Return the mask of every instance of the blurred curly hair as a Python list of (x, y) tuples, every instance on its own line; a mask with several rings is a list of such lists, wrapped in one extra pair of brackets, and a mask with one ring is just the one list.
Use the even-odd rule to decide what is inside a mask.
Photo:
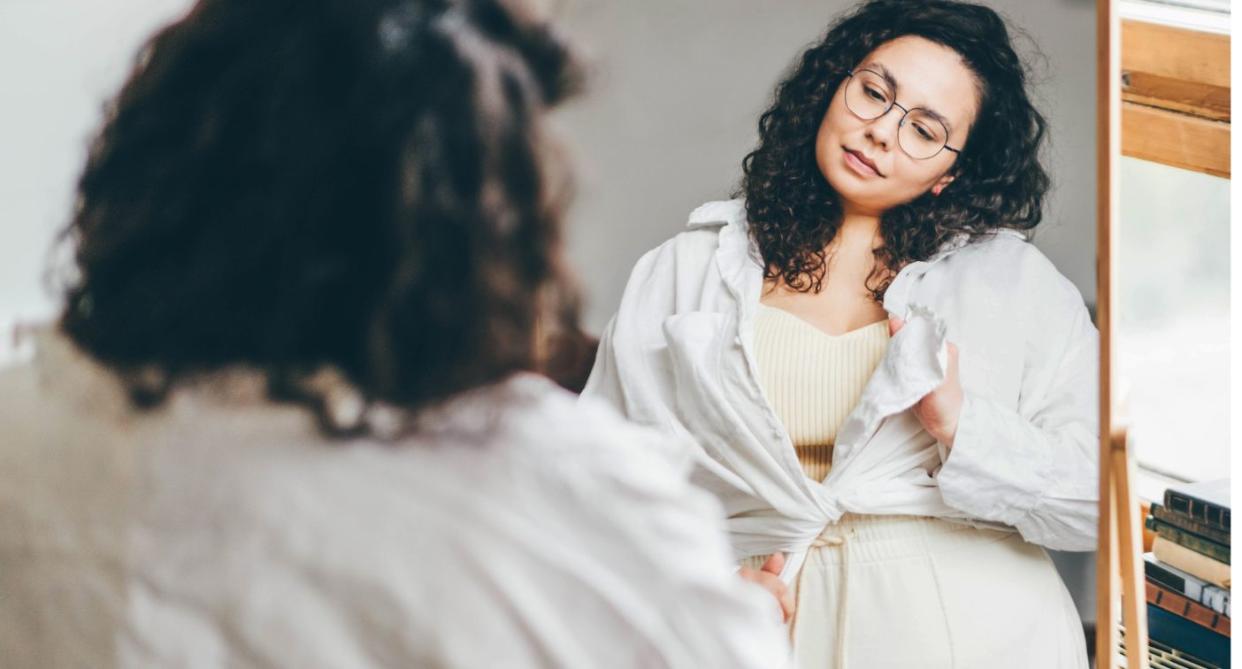
[(75, 214), (61, 238), (75, 249), (60, 326), (76, 344), (129, 380), (137, 404), (157, 405), (172, 385), (197, 374), (238, 366), (262, 371), (274, 396), (323, 408), (320, 396), (299, 392), (295, 380), (333, 370), (368, 400), (415, 410), (465, 390), (539, 367), (539, 333), (576, 329), (577, 299), (561, 260), (560, 222), (570, 188), (557, 151), (543, 131), (543, 113), (576, 90), (580, 74), (566, 44), (545, 24), (512, 2), (485, 0), (200, 0), (188, 14), (158, 32), (142, 50), (130, 77), (109, 107), (80, 179)]

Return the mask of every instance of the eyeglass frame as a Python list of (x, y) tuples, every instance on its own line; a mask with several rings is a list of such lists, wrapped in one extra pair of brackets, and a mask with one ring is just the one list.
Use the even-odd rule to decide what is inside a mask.
[[(909, 113), (913, 110), (919, 110), (928, 111), (920, 107), (907, 108), (896, 102), (895, 90), (892, 99), (886, 109), (878, 115), (870, 118), (865, 118), (850, 107), (845, 89), (841, 93), (847, 109), (853, 114), (864, 120), (871, 121), (885, 117), (894, 107), (901, 109), (903, 113), (898, 123), (898, 128), (902, 127)], [(898, 134), (897, 141), (898, 145), (907, 156), (914, 160), (929, 160), (939, 155), (942, 150), (947, 149), (960, 157), (961, 149), (949, 146), (947, 142), (948, 129), (945, 127), (946, 139), (941, 148), (931, 155), (924, 158), (915, 157), (900, 143), (900, 134)], [(883, 74), (869, 68), (861, 68), (857, 70), (847, 70), (847, 79), (854, 79), (856, 72), (865, 71), (884, 79)], [(937, 120), (943, 127), (944, 123)]]

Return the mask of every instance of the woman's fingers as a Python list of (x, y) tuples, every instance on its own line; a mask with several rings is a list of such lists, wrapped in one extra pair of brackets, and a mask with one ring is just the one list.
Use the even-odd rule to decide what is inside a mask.
[(747, 568), (741, 568), (738, 573), (743, 579), (753, 582), (763, 587), (770, 592), (777, 601), (781, 609), (784, 622), (788, 622), (795, 612), (795, 601), (792, 592), (780, 578), (773, 573), (765, 570), (758, 571)]
[(761, 571), (771, 573), (779, 576), (783, 568), (785, 560), (784, 558), (784, 554), (778, 551), (770, 556), (761, 567)]
[(786, 588), (779, 600), (782, 610), (783, 618), (783, 622), (789, 622), (795, 613), (796, 605), (793, 590)]
[(890, 316), (888, 323), (890, 337), (896, 334), (904, 325), (904, 320), (895, 316)]
[(771, 592), (778, 602), (782, 611), (783, 620), (786, 622), (793, 616), (795, 605), (794, 599), (792, 593), (782, 580), (776, 576), (765, 571), (761, 571), (757, 573), (756, 582), (763, 586)]
[(765, 585), (775, 596), (781, 607), (784, 622), (788, 622), (793, 615), (795, 608), (795, 604), (792, 591), (788, 588), (782, 580), (775, 576), (765, 572), (761, 572), (760, 575), (765, 581)]

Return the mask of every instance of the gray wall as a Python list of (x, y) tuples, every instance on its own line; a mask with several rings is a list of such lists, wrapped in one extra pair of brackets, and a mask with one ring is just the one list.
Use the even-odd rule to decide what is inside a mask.
[[(576, 41), (583, 47), (592, 71), (587, 94), (557, 115), (574, 154), (578, 176), (578, 196), (570, 218), (569, 249), (586, 295), (586, 328), (598, 334), (615, 310), (630, 269), (642, 253), (682, 230), (689, 211), (704, 201), (726, 197), (740, 180), (740, 160), (756, 141), (755, 125), (783, 71), (807, 45), (819, 37), (833, 17), (853, 3), (840, 1), (673, 0), (639, 1), (570, 0), (560, 11)], [(1030, 37), (1017, 39), (1018, 48), (1033, 67), (1036, 103), (1049, 120), (1052, 141), (1047, 160), (1055, 187), (1034, 241), (1093, 304), (1095, 296), (1095, 171), (1094, 4), (1089, 0), (1004, 0), (988, 2)], [(1094, 554), (1053, 555), (1086, 620), (1094, 620)]]
[(91, 0), (0, 0), (0, 80), (5, 88), (0, 113), (0, 367), (18, 358), (9, 335), (15, 323), (49, 320), (59, 309), (58, 298), (45, 289), (42, 277), (56, 232), (65, 226), (71, 213), (75, 183), (86, 157), (87, 144), (102, 117), (102, 104), (124, 82), (139, 46), (152, 31), (190, 6), (190, 0), (126, 0), (122, 2), (95, 2)]

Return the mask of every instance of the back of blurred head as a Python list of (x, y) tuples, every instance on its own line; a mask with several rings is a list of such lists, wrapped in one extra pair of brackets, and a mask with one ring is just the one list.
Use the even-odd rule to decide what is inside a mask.
[(156, 404), (170, 387), (197, 374), (239, 365), (261, 370), (274, 394), (315, 403), (294, 390), (298, 379), (322, 369), (335, 370), (366, 398), (414, 409), (538, 364), (537, 322), (571, 329), (577, 314), (559, 256), (559, 222), (567, 188), (541, 125), (544, 112), (576, 88), (576, 71), (565, 45), (535, 16), (501, 0), (201, 0), (188, 14), (153, 37), (108, 113), (80, 181), (78, 206), (65, 235), (75, 248), (75, 271), (68, 279), (62, 329), (82, 348), (127, 379), (136, 402)]

